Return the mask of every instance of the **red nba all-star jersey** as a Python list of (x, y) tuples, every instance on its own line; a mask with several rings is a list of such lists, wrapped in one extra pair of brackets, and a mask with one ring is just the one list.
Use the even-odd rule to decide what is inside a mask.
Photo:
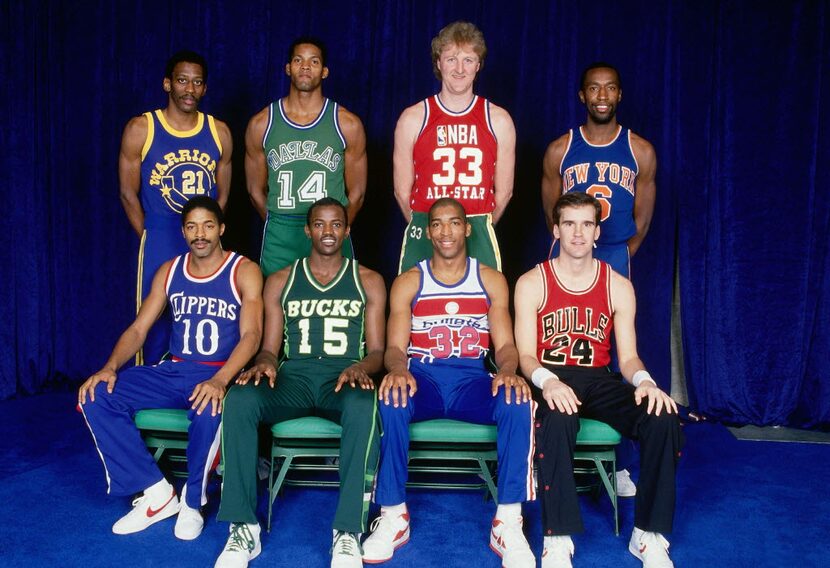
[(460, 202), (468, 215), (490, 213), (495, 209), (494, 188), (494, 179), (497, 154), (497, 141), (490, 121), (490, 102), (486, 99), (476, 96), (467, 109), (454, 113), (442, 105), (438, 94), (423, 101), (425, 113), (424, 121), (413, 149), (413, 157), (415, 177), (411, 195), (410, 205), (413, 211), (426, 213), (436, 200), (443, 197), (450, 197)]

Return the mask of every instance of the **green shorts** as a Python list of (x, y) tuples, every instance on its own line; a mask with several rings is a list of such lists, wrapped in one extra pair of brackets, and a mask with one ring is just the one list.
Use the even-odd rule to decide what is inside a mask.
[[(501, 271), (501, 258), (498, 244), (492, 222), (492, 214), (467, 215), (467, 221), (472, 227), (470, 236), (466, 239), (467, 255), (476, 258), (486, 265)], [(402, 245), (399, 266), (399, 274), (403, 273), (416, 265), (420, 261), (433, 256), (433, 246), (427, 235), (428, 213), (412, 212), (412, 218), (406, 228)]]
[[(261, 270), (266, 277), (279, 270), (292, 264), (295, 260), (309, 256), (311, 252), (311, 240), (305, 233), (306, 216), (277, 214), (269, 211), (264, 228), (260, 261)], [(347, 237), (343, 245), (342, 252), (344, 257), (353, 258), (353, 250), (350, 237)]]

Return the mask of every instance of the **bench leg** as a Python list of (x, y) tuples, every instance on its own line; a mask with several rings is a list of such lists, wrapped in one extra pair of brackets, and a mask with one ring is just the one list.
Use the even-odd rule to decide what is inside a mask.
[(272, 455), (271, 462), (271, 466), (269, 476), (269, 499), (268, 514), (267, 531), (270, 532), (271, 528), (271, 523), (273, 504), (281, 488), (291, 464), (293, 457), (291, 454), (284, 457), (284, 458), (276, 479), (272, 484), (275, 458)]

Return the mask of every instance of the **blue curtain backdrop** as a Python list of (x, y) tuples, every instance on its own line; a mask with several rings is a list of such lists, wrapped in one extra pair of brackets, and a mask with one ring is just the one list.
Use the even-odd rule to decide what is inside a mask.
[(288, 89), (283, 67), (287, 45), (298, 34), (313, 33), (329, 42), (331, 72), (323, 91), (362, 117), (368, 134), (370, 177), (366, 205), (354, 228), (358, 256), (392, 281), (404, 223), (392, 198), (391, 161), (393, 129), (400, 110), (437, 90), (429, 59), (429, 41), (443, 25), (456, 19), (470, 19), (484, 30), (490, 52), (476, 89), (512, 113), (518, 133), (515, 196), (498, 230), (510, 282), (542, 258), (548, 246), (539, 199), (542, 155), (549, 141), (585, 119), (576, 95), (579, 71), (594, 59), (610, 60), (620, 68), (625, 88), (619, 120), (654, 143), (658, 157), (658, 201), (652, 228), (632, 267), (638, 299), (638, 330), (641, 356), (664, 387), (669, 381), (669, 313), (675, 258), (679, 258), (685, 356), (692, 407), (715, 417), (741, 423), (830, 427), (830, 295), (827, 190), (830, 123), (826, 102), (830, 81), (830, 5), (825, 1), (754, 3), (734, 1), (667, 2), (473, 1), (325, 1), (61, 2), (11, 0), (0, 4), (2, 98), (0, 193), (7, 226), (0, 233), (0, 398), (76, 383), (99, 367), (132, 315), (137, 239), (130, 230), (117, 197), (117, 157), (122, 127), (130, 117), (166, 103), (161, 84), (165, 59), (181, 47), (202, 51), (210, 65), (209, 89), (202, 107), (228, 123), (234, 135), (234, 173), (225, 245), (257, 258), (261, 226), (246, 197), (243, 167), (244, 130), (249, 117)]

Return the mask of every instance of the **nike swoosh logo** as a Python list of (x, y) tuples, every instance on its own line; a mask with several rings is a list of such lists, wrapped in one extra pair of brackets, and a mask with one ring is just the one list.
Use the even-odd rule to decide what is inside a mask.
[(175, 496), (175, 491), (174, 491), (168, 501), (164, 503), (161, 507), (155, 510), (148, 506), (146, 513), (147, 517), (151, 518), (157, 514), (165, 508), (172, 500)]

